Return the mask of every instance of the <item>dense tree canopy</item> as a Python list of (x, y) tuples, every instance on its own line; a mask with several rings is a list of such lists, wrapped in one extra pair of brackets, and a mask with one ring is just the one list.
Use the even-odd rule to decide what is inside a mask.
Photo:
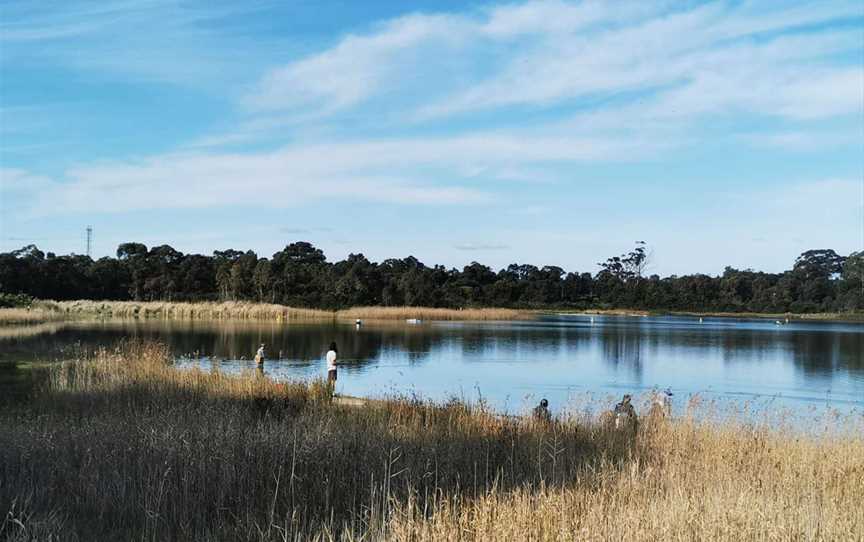
[(46, 254), (33, 245), (0, 255), (0, 292), (47, 299), (164, 300), (249, 300), (305, 307), (336, 308), (363, 305), (458, 307), (483, 306), (534, 308), (569, 308), (612, 307), (672, 310), (781, 312), (855, 311), (864, 309), (864, 251), (844, 257), (829, 249), (804, 251), (789, 271), (773, 274), (727, 267), (722, 276), (692, 275), (677, 277), (642, 276), (650, 255), (641, 241), (632, 252), (607, 259), (596, 274), (568, 272), (559, 267), (512, 264), (498, 272), (475, 261), (461, 270), (427, 266), (412, 256), (373, 263), (361, 254), (352, 254), (342, 261), (329, 263), (321, 250), (306, 242), (295, 242), (268, 258), (261, 258), (252, 251), (227, 250), (214, 252), (212, 256), (182, 253), (167, 245), (149, 248), (139, 243), (124, 243), (117, 248), (117, 257), (94, 260), (86, 256)]

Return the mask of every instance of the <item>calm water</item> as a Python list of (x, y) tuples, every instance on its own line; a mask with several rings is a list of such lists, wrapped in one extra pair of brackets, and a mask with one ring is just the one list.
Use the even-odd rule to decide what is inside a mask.
[(158, 338), (170, 344), (180, 368), (197, 366), (210, 371), (215, 359), (223, 372), (254, 370), (252, 358), (259, 342), (267, 343), (268, 358), (264, 373), (274, 379), (324, 377), (323, 354), (331, 340), (338, 343), (340, 356), (339, 393), (362, 396), (409, 394), (440, 400), (455, 396), (474, 401), (481, 396), (499, 409), (517, 413), (544, 396), (555, 406), (576, 402), (578, 397), (603, 397), (670, 387), (679, 408), (693, 392), (719, 401), (749, 401), (756, 406), (769, 404), (798, 409), (829, 406), (845, 412), (864, 412), (864, 324), (800, 322), (777, 326), (773, 320), (692, 318), (686, 317), (605, 317), (565, 316), (525, 322), (455, 323), (450, 322), (366, 324), (359, 331), (351, 324), (303, 324), (287, 326), (274, 323), (149, 321), (69, 323), (0, 330), (0, 360), (60, 359), (76, 349), (107, 345), (126, 337)]

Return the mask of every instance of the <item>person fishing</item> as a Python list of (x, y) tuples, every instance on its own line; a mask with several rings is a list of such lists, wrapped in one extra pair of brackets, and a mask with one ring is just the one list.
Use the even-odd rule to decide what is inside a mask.
[(261, 343), (257, 351), (254, 359), (257, 365), (263, 365), (265, 358), (265, 344)]
[(325, 357), (327, 365), (327, 377), (328, 385), (331, 390), (331, 395), (334, 392), (337, 379), (337, 358), (338, 350), (335, 342), (331, 342), (331, 343)]
[(671, 417), (671, 409), (673, 392), (668, 388), (662, 392), (656, 392), (652, 393), (651, 402), (651, 406), (649, 412), (649, 417), (657, 419), (658, 418), (667, 418)]
[(614, 414), (615, 429), (629, 429), (635, 433), (638, 426), (638, 421), (635, 409), (631, 403), (632, 395), (626, 394), (622, 397), (622, 401), (616, 404), (613, 412)]

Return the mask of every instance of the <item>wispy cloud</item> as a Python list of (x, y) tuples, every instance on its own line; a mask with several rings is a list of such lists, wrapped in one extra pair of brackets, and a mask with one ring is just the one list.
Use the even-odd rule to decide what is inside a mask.
[(419, 60), (425, 61), (442, 52), (442, 47), (457, 51), (465, 23), (461, 17), (449, 16), (411, 15), (384, 23), (376, 33), (363, 36), (350, 35), (344, 38), (332, 49), (273, 70), (263, 77), (254, 92), (244, 99), (245, 105), (254, 110), (292, 109), (312, 106), (322, 115), (357, 104), (372, 95), (381, 92), (397, 81), (404, 81)]
[[(338, 197), (407, 204), (434, 204), (447, 205), (489, 203), (494, 199), (495, 181), (516, 177), (527, 166), (604, 160), (618, 162), (663, 148), (664, 142), (652, 142), (644, 139), (610, 140), (599, 138), (537, 137), (529, 140), (504, 132), (480, 132), (452, 137), (375, 139), (327, 143), (313, 143), (289, 145), (272, 152), (240, 153), (170, 153), (139, 160), (116, 161), (84, 165), (68, 169), (63, 177), (55, 180), (50, 191), (40, 191), (33, 208), (70, 213), (98, 210), (123, 211), (144, 209), (197, 208), (230, 204), (253, 197), (257, 204), (279, 207), (292, 206), (299, 202), (330, 197)], [(266, 194), (264, 201), (255, 197)]]
[[(859, 51), (861, 43), (858, 29), (825, 29), (815, 25), (832, 20), (862, 18), (860, 5), (852, 2), (761, 9), (758, 4), (715, 2), (677, 10), (663, 3), (631, 2), (618, 3), (542, 1), (489, 9), (472, 15), (414, 15), (389, 21), (368, 34), (350, 35), (330, 49), (269, 72), (245, 101), (251, 108), (269, 110), (313, 106), (324, 115), (411, 87), (415, 82), (411, 66), (422, 66), (427, 79), (438, 83), (422, 92), (423, 103), (414, 104), (419, 120), (511, 106), (547, 107), (579, 98), (596, 98), (638, 92), (652, 100), (657, 110), (680, 115), (710, 113), (739, 109), (765, 114), (795, 117), (820, 117), (846, 113), (860, 109), (861, 71), (856, 59), (839, 60), (835, 55)], [(492, 66), (477, 71), (478, 61)]]
[[(816, 246), (831, 244), (832, 238), (848, 237), (852, 232), (861, 232), (858, 236), (864, 235), (862, 228), (864, 221), (864, 183), (861, 179), (845, 178), (829, 178), (817, 180), (790, 182), (782, 187), (769, 190), (757, 187), (748, 192), (728, 195), (725, 202), (717, 202), (727, 208), (736, 208), (736, 217), (746, 224), (759, 224), (759, 232), (772, 232), (774, 241), (787, 241), (792, 235), (804, 239)], [(731, 230), (732, 238), (738, 238), (737, 226)]]
[(261, 8), (257, 3), (229, 3), (213, 2), (181, 5), (170, 0), (126, 0), (119, 2), (96, 2), (84, 0), (74, 0), (52, 4), (49, 10), (44, 4), (14, 0), (3, 5), (3, 21), (0, 25), (0, 64), (7, 66), (38, 64), (82, 71), (104, 77), (110, 74), (128, 79), (162, 82), (201, 87), (231, 80), (232, 76), (246, 71), (267, 45), (260, 37), (254, 40), (238, 32), (220, 32), (221, 28), (239, 16)]
[[(115, 212), (150, 209), (204, 208), (232, 205), (247, 201), (258, 206), (277, 207), (291, 207), (307, 201), (333, 197), (406, 204), (440, 204), (457, 205), (488, 201), (489, 195), (482, 191), (465, 187), (424, 182), (408, 176), (402, 177), (382, 171), (349, 172), (350, 150), (345, 151), (345, 163), (327, 164), (327, 154), (317, 154), (321, 149), (293, 149), (276, 152), (247, 155), (185, 154), (157, 156), (142, 161), (106, 163), (71, 168), (58, 182), (52, 181), (50, 190), (34, 189), (31, 210), (36, 213)], [(25, 173), (16, 173), (13, 181), (23, 177)]]
[(454, 248), (461, 251), (493, 251), (510, 249), (509, 245), (497, 243), (464, 243), (455, 245)]
[(857, 147), (861, 146), (864, 135), (860, 127), (856, 129), (835, 129), (831, 130), (821, 129), (808, 130), (804, 129), (792, 130), (781, 130), (770, 132), (762, 132), (742, 134), (739, 139), (757, 147), (805, 152), (817, 152), (827, 149), (848, 147), (852, 146)]
[(7, 194), (20, 193), (35, 193), (47, 191), (57, 187), (56, 183), (47, 176), (33, 174), (25, 170), (17, 168), (6, 168), (0, 167), (0, 189)]
[(333, 231), (332, 228), (323, 227), (313, 228), (286, 227), (285, 227), (279, 228), (279, 233), (294, 234), (302, 234), (325, 233), (329, 233)]

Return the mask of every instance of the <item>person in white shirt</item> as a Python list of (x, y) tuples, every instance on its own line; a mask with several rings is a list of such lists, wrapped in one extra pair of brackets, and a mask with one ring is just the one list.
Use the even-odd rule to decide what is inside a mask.
[(262, 343), (263, 344), (260, 344), (259, 348), (256, 353), (255, 358), (256, 363), (259, 365), (263, 364), (265, 359), (265, 352), (264, 347), (266, 346)]
[(337, 376), (337, 354), (338, 352), (336, 342), (331, 342), (329, 349), (325, 356), (327, 364), (328, 383), (331, 387), (335, 387)]

